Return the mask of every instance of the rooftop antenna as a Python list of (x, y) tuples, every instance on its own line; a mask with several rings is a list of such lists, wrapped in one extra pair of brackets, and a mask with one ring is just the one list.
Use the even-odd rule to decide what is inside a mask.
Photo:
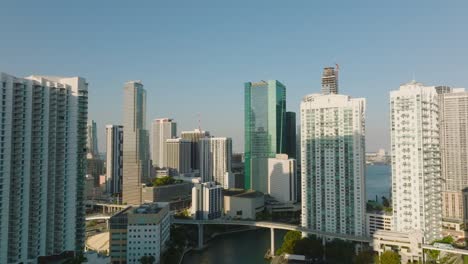
[(199, 111), (198, 113), (198, 128), (200, 132), (201, 130), (201, 115)]

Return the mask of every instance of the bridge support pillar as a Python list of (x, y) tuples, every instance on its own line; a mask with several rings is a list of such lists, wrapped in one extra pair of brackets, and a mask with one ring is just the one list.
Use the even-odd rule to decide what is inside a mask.
[(204, 233), (203, 224), (197, 224), (198, 226), (198, 247), (199, 249), (203, 248), (203, 235)]
[(275, 256), (275, 241), (274, 228), (270, 228), (271, 234), (271, 243), (270, 254), (272, 257)]

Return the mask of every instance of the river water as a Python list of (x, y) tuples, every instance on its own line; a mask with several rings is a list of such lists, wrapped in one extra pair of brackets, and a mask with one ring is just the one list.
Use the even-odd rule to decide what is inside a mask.
[[(206, 248), (201, 251), (192, 251), (186, 254), (183, 260), (182, 264), (263, 264), (270, 263), (263, 258), (265, 253), (270, 248), (270, 230), (265, 229), (256, 230), (219, 236), (209, 242)], [(367, 199), (375, 200), (376, 194), (380, 202), (381, 196), (389, 197), (391, 182), (391, 168), (387, 165), (367, 165), (366, 184)], [(286, 231), (275, 231), (276, 243), (277, 248), (282, 244), (283, 238)]]

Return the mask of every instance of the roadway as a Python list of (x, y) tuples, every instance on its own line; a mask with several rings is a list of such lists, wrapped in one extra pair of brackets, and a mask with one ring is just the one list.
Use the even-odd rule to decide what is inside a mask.
[(106, 221), (110, 219), (111, 215), (101, 214), (93, 214), (95, 215), (90, 215), (86, 216), (86, 221), (99, 220), (106, 220)]

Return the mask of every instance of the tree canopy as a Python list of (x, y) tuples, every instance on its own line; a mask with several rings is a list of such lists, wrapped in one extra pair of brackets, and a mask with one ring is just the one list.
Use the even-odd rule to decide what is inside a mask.
[(371, 251), (361, 251), (355, 258), (354, 263), (357, 264), (370, 264), (374, 263), (374, 253)]
[(344, 259), (345, 260), (350, 260), (354, 259), (355, 255), (355, 248), (353, 244), (354, 243), (344, 241), (339, 239), (334, 239), (333, 241), (329, 242), (326, 244), (325, 253), (327, 261), (331, 263), (342, 263)]
[(307, 237), (296, 241), (296, 242), (293, 249), (294, 254), (303, 255), (304, 255), (309, 258), (321, 258), (323, 255), (323, 246), (321, 240), (315, 238)]
[(400, 264), (400, 258), (399, 254), (393, 251), (385, 251), (381, 256), (376, 258), (376, 264)]
[(154, 179), (152, 183), (153, 183), (153, 186), (161, 186), (168, 185), (176, 183), (176, 180), (170, 176), (164, 176), (166, 177), (156, 178)]
[(284, 237), (284, 241), (281, 247), (277, 250), (276, 254), (279, 255), (284, 254), (282, 253), (294, 254), (294, 248), (297, 241), (301, 239), (301, 233), (297, 231), (288, 231)]

